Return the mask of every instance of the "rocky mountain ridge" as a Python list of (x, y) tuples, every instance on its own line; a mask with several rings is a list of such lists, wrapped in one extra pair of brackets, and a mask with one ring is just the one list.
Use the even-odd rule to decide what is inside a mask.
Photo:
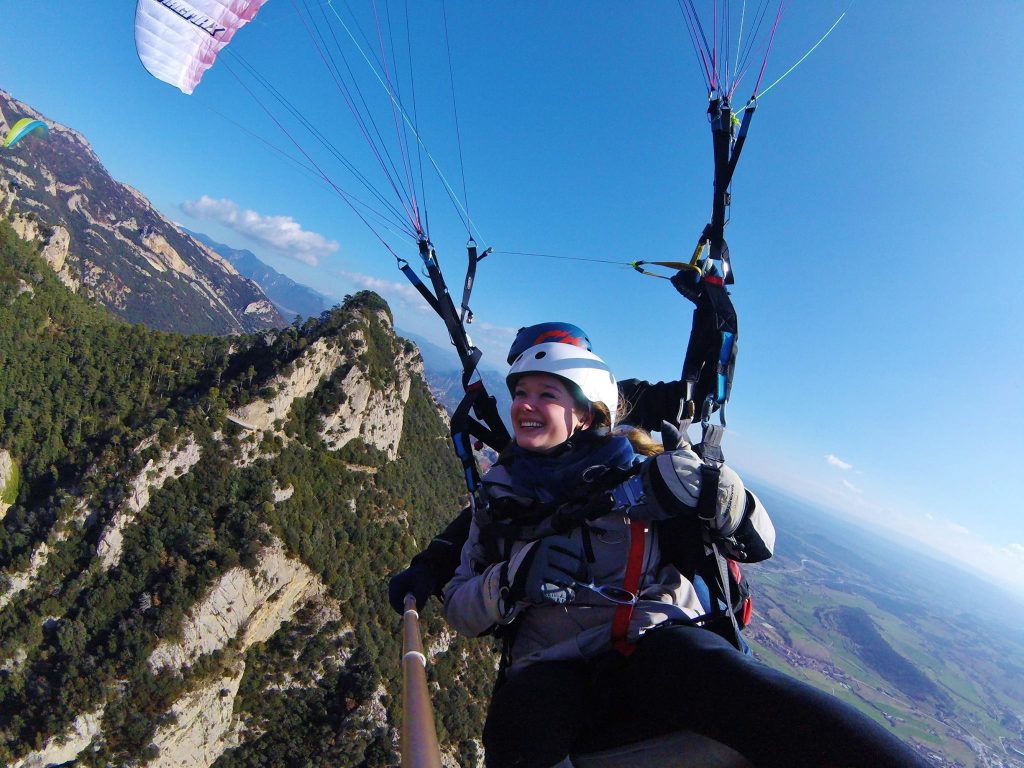
[[(380, 580), (459, 507), (459, 473), (448, 451), (444, 415), (428, 394), (417, 349), (394, 335), (390, 313), (378, 296), (362, 294), (300, 327), (246, 336), (213, 346), (204, 384), (168, 392), (159, 378), (147, 384), (167, 403), (129, 432), (104, 437), (55, 475), (55, 484), (28, 471), (0, 530), (5, 557), (0, 591), (0, 762), (24, 768), (74, 761), (77, 765), (224, 766), (249, 764), (255, 755), (289, 753), (279, 764), (310, 762), (298, 753), (306, 749), (317, 765), (392, 765), (397, 759), (399, 713), (395, 708), (398, 638)], [(0, 313), (30, 315), (45, 305), (46, 324), (29, 319), (21, 333), (41, 331), (31, 355), (56, 361), (65, 354), (46, 328), (85, 328), (89, 323), (56, 309), (66, 288), (29, 258), (17, 277), (0, 264)], [(486, 676), (475, 684), (472, 670), (489, 670), (493, 662), (448, 636), (428, 613), (432, 658), (477, 703), (438, 714), (446, 729), (447, 765), (474, 763), (479, 749), (465, 716), (483, 704)], [(130, 336), (147, 342), (140, 330), (113, 323), (102, 334), (121, 350)], [(31, 462), (16, 448), (7, 452), (9, 477)], [(0, 403), (0, 432), (12, 425)]]
[(44, 121), (51, 128), (45, 137), (28, 137), (0, 154), (0, 215), (6, 216), (23, 239), (41, 242), (41, 255), (69, 288), (97, 300), (123, 319), (163, 330), (223, 335), (283, 326), (284, 321), (260, 288), (213, 250), (194, 239), (156, 210), (140, 192), (112, 178), (82, 134), (53, 121), (0, 89), (0, 131), (23, 115)]
[(290, 320), (297, 316), (306, 317), (317, 316), (338, 301), (293, 280), (269, 266), (249, 250), (235, 248), (215, 241), (207, 235), (186, 229), (185, 232), (229, 261), (241, 274), (257, 283), (285, 319)]

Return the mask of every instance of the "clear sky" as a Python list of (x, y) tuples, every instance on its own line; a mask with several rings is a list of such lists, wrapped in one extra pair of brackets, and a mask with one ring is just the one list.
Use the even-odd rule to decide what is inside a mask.
[[(798, 69), (761, 100), (734, 183), (729, 229), (741, 336), (725, 453), (741, 470), (881, 528), (905, 534), (1024, 593), (1024, 404), (1024, 228), (1024, 171), (1015, 106), (1024, 101), (1024, 4), (1006, 0), (978, 5), (942, 0), (791, 0), (780, 23), (765, 82), (784, 72), (849, 8), (843, 22)], [(578, 323), (620, 377), (677, 378), (689, 328), (690, 306), (664, 281), (644, 277), (615, 262), (687, 258), (710, 212), (712, 167), (704, 83), (677, 2), (447, 1), (447, 43), (440, 1), (411, 3), (408, 42), (402, 2), (390, 7), (404, 101), (415, 91), (419, 132), (453, 189), (466, 198), (479, 243), (497, 251), (479, 265), (471, 335), (497, 367), (516, 327), (552, 318)], [(270, 0), (189, 97), (149, 76), (135, 56), (133, 1), (23, 4), (0, 25), (0, 86), (52, 119), (84, 133), (114, 177), (140, 190), (168, 217), (235, 247), (250, 249), (282, 273), (334, 297), (372, 287), (390, 300), (399, 326), (444, 343), (443, 329), (397, 270), (395, 259), (334, 191), (294, 161), (298, 153), (231, 73), (249, 64), (277, 86), (392, 203), (396, 202), (298, 18), (292, 0)], [(466, 230), (429, 172), (425, 200), (431, 235), (455, 293), (460, 293)], [(351, 41), (334, 27), (385, 140), (399, 164), (392, 113)], [(338, 185), (368, 202), (370, 196), (292, 118), (285, 124)], [(416, 265), (415, 243), (381, 228), (393, 250)], [(295, 1), (349, 19), (345, 2)], [(367, 1), (349, 0), (369, 36), (374, 34)], [(747, 98), (756, 71), (738, 88), (737, 102)]]

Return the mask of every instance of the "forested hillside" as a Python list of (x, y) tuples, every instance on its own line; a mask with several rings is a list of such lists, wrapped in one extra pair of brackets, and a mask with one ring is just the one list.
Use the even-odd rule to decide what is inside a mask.
[[(0, 524), (0, 764), (22, 766), (24, 758), (81, 765), (267, 765), (380, 766), (396, 764), (400, 698), (398, 618), (387, 605), (385, 576), (413, 554), (459, 507), (463, 489), (442, 416), (427, 392), (416, 347), (394, 336), (387, 306), (367, 292), (299, 326), (230, 339), (162, 333), (127, 324), (63, 286), (36, 251), (0, 220), (0, 451), (11, 459), (3, 496), (13, 502)], [(434, 697), (447, 760), (464, 765), (476, 763), (478, 730), (494, 664), (484, 643), (451, 639), (430, 608), (423, 618), (435, 675), (451, 695)]]
[[(395, 336), (388, 307), (371, 292), (348, 297), (342, 306), (291, 327), (229, 338), (165, 333), (126, 323), (97, 302), (69, 290), (34, 243), (0, 222), (0, 764), (110, 766), (396, 765), (400, 723), (399, 619), (386, 604), (386, 575), (402, 565), (458, 510), (464, 491), (440, 410), (427, 391), (418, 349)], [(747, 637), (762, 660), (845, 698), (916, 746), (937, 765), (1020, 766), (1020, 634), (977, 619), (977, 589), (943, 567), (914, 582), (906, 570), (893, 580), (891, 562), (908, 562), (906, 553), (844, 529), (831, 533), (825, 519), (784, 497), (764, 495), (781, 532), (775, 559), (749, 570), (757, 608)], [(446, 765), (479, 765), (479, 735), (495, 665), (488, 641), (452, 638), (431, 601), (422, 620)], [(957, 590), (975, 596), (953, 611), (945, 598)]]

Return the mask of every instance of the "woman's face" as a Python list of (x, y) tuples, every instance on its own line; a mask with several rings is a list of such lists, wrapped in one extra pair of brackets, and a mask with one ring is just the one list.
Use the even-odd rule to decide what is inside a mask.
[(564, 383), (556, 377), (545, 374), (528, 374), (520, 377), (514, 388), (511, 416), (516, 444), (525, 449), (538, 452), (548, 451), (564, 443), (577, 429), (589, 426), (592, 418), (588, 410), (578, 407)]

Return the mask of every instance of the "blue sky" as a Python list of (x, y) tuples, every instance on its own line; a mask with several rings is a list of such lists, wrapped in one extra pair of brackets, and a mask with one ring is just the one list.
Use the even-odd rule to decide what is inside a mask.
[[(741, 470), (879, 528), (908, 536), (1024, 593), (1024, 472), (1024, 359), (1022, 159), (1014, 106), (1024, 97), (1024, 5), (1008, 0), (988, 3), (792, 0), (783, 17), (765, 79), (768, 83), (802, 55), (848, 7), (846, 18), (820, 48), (761, 102), (734, 183), (729, 240), (737, 281), (732, 294), (741, 320), (740, 355), (730, 409), (726, 454)], [(479, 267), (471, 335), (497, 367), (516, 327), (546, 319), (570, 320), (587, 329), (598, 351), (622, 377), (677, 378), (689, 328), (689, 305), (664, 281), (643, 277), (622, 266), (573, 259), (620, 261), (687, 258), (709, 214), (712, 167), (704, 85), (676, 2), (447, 2), (454, 103), (440, 2), (411, 3), (413, 67), (419, 128), (432, 155), (461, 197), (463, 175), (479, 244), (496, 249)], [(225, 67), (214, 66), (190, 98), (149, 76), (135, 57), (133, 3), (45, 3), (6, 17), (0, 31), (0, 86), (47, 116), (84, 134), (114, 177), (140, 190), (168, 217), (235, 247), (247, 248), (294, 279), (335, 297), (372, 287), (390, 300), (400, 326), (444, 343), (443, 329), (395, 268), (395, 259), (335, 193), (279, 152), (290, 145)], [(287, 0), (271, 0), (230, 47), (279, 86), (364, 173), (376, 166)], [(435, 181), (427, 183), (430, 232), (454, 290), (461, 282), (466, 231)], [(382, 90), (361, 69), (364, 87), (385, 136), (395, 135)], [(414, 244), (382, 231), (397, 253), (415, 265)], [(331, 178), (354, 193), (352, 178), (332, 164)], [(368, 4), (349, 0), (365, 23)], [(342, 2), (320, 6), (346, 13)]]

